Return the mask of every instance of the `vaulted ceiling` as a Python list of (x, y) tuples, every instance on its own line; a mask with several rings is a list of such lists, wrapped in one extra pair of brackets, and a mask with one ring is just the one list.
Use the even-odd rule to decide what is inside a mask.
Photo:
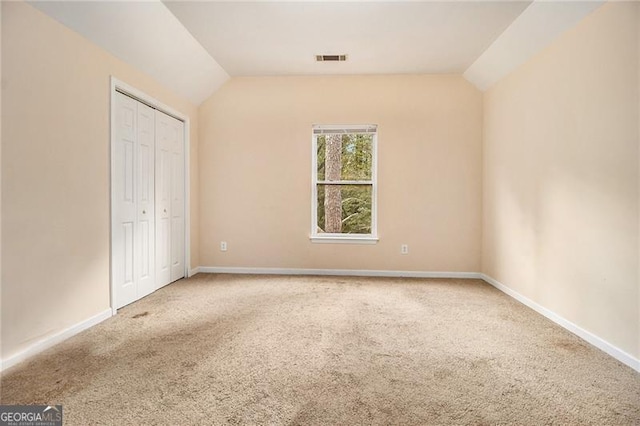
[[(464, 73), (465, 77), (481, 89), (485, 89), (512, 70), (600, 5), (603, 1), (423, 1), (356, 2), (270, 1), (247, 2), (243, 1), (152, 1), (143, 2), (71, 1), (29, 2), (34, 6), (113, 54), (145, 72), (197, 105), (209, 96), (231, 76), (258, 75), (394, 74), (417, 73)], [(315, 62), (316, 54), (347, 54), (346, 62)]]
[[(351, 2), (248, 3), (244, 2), (164, 2), (169, 9), (220, 64), (232, 75), (387, 74), (410, 73), (463, 73), (527, 6), (530, 2)], [(347, 54), (346, 63), (316, 63), (315, 54)]]

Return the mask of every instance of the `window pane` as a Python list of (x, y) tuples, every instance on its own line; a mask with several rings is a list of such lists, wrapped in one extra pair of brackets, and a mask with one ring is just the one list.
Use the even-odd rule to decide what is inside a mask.
[(372, 185), (335, 185), (317, 184), (318, 197), (317, 204), (317, 233), (372, 234)]
[(317, 168), (318, 180), (328, 180), (332, 181), (343, 180), (372, 180), (372, 158), (373, 134), (328, 134), (317, 136)]

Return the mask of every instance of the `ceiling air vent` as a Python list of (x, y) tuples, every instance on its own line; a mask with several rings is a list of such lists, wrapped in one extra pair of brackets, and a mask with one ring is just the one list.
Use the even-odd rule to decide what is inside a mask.
[(316, 55), (316, 62), (333, 61), (346, 61), (347, 57), (347, 55)]

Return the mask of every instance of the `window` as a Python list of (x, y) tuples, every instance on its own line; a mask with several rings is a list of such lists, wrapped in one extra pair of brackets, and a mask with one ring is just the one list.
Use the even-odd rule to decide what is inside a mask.
[(313, 128), (312, 202), (312, 226), (311, 241), (316, 242), (339, 242), (372, 243), (377, 242), (376, 217), (376, 161), (377, 125), (328, 126), (316, 124)]

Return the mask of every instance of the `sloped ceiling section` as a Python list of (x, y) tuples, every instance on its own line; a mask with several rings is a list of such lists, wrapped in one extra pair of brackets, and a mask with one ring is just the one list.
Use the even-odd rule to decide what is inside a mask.
[[(263, 2), (229, 1), (223, 2), (171, 1), (165, 0), (165, 4), (211, 55), (233, 76), (262, 75), (388, 74), (463, 73), (528, 5), (530, 1), (385, 1), (335, 2), (275, 1)], [(346, 62), (315, 62), (315, 55), (336, 55), (347, 54)]]
[(482, 91), (486, 90), (550, 44), (555, 39), (567, 30), (575, 25), (606, 1), (535, 1), (519, 16), (512, 23), (464, 73), (464, 77)]
[(148, 74), (164, 85), (197, 105), (206, 99), (230, 77), (227, 73), (193, 37), (161, 1), (131, 2), (83, 2), (61, 1), (35, 1), (29, 3), (76, 32), (108, 51), (115, 56)]
[[(232, 0), (203, 2), (187, 0), (147, 0), (143, 1), (29, 1), (33, 6), (130, 64), (150, 75), (197, 105), (206, 99), (232, 75), (298, 75), (430, 73), (464, 73), (465, 78), (484, 91), (526, 61), (602, 4), (603, 0), (443, 1), (310, 1), (304, 0), (272, 1), (268, 0), (252, 1)], [(315, 54), (347, 54), (349, 60), (338, 63), (314, 62)]]

